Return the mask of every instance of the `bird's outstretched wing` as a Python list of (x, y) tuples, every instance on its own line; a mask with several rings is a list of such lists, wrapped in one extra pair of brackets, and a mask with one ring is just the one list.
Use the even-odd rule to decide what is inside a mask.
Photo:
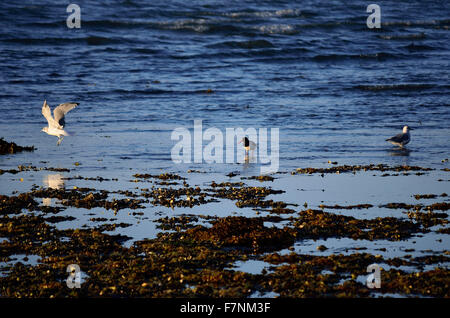
[(407, 139), (407, 135), (403, 133), (400, 133), (392, 137), (387, 139), (386, 141), (391, 141), (400, 143), (401, 142), (406, 140)]
[(62, 129), (62, 128), (56, 120), (52, 117), (50, 108), (48, 104), (47, 104), (45, 100), (42, 107), (42, 113), (48, 122), (49, 127), (53, 127), (55, 128)]
[(65, 123), (64, 117), (66, 113), (67, 113), (74, 108), (80, 104), (78, 103), (63, 103), (56, 107), (53, 112), (55, 121), (61, 126), (64, 127)]

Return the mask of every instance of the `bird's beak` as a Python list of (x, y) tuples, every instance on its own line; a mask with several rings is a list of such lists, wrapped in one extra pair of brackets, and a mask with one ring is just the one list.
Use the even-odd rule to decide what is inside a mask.
[(241, 139), (238, 143), (238, 144), (242, 143), (243, 140)]

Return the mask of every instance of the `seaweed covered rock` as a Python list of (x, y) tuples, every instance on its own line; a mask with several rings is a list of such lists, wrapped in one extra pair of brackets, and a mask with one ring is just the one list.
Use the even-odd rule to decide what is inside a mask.
[(80, 207), (89, 209), (99, 207), (116, 211), (127, 208), (133, 209), (144, 208), (141, 204), (145, 201), (141, 199), (131, 199), (127, 198), (121, 199), (114, 199), (111, 201), (106, 200), (109, 194), (109, 192), (105, 190), (97, 190), (89, 188), (63, 189), (55, 189), (50, 188), (46, 189), (33, 190), (30, 195), (41, 198), (56, 198), (60, 200), (62, 205), (80, 208)]
[(250, 218), (234, 216), (229, 217), (221, 218), (212, 222), (213, 226), (209, 228), (198, 226), (192, 229), (186, 230), (186, 235), (198, 241), (211, 241), (224, 246), (245, 247), (250, 248), (267, 250), (267, 249), (287, 247), (293, 244), (295, 237), (295, 231), (286, 227), (282, 229), (274, 227), (268, 227), (264, 226), (263, 218)]
[(253, 187), (245, 186), (241, 183), (223, 183), (219, 184), (213, 183), (211, 185), (212, 188), (209, 191), (213, 192), (212, 196), (219, 198), (224, 198), (232, 200), (237, 200), (236, 205), (240, 208), (246, 207), (275, 208), (285, 208), (288, 204), (282, 202), (270, 200), (264, 200), (264, 198), (270, 195), (283, 193), (286, 191), (280, 190), (275, 190), (269, 187)]
[(17, 214), (22, 212), (22, 209), (27, 209), (31, 211), (37, 208), (38, 204), (30, 194), (26, 193), (22, 193), (17, 196), (12, 196), (0, 195), (0, 214)]
[(438, 297), (449, 297), (450, 283), (450, 279), (449, 270), (447, 269), (437, 267), (433, 270), (422, 272), (407, 273), (403, 271), (394, 269), (382, 273), (383, 282), (382, 287), (383, 292), (395, 293), (419, 295)]
[(181, 188), (153, 188), (150, 190), (143, 191), (141, 195), (146, 198), (152, 198), (151, 204), (156, 205), (170, 207), (191, 207), (213, 201), (212, 199), (206, 199), (206, 193), (203, 193), (199, 187), (194, 188), (186, 186)]
[(358, 171), (378, 171), (382, 172), (389, 171), (399, 172), (414, 171), (431, 171), (435, 169), (417, 166), (407, 166), (409, 165), (397, 166), (392, 167), (382, 164), (375, 165), (371, 164), (369, 165), (345, 165), (337, 166), (326, 168), (310, 168), (312, 167), (304, 168), (297, 168), (292, 174), (307, 174), (322, 173), (320, 174), (334, 173), (351, 172), (355, 173)]
[(145, 174), (136, 174), (132, 175), (136, 178), (141, 179), (151, 179), (149, 178), (164, 180), (186, 180), (186, 178), (180, 176), (175, 174), (168, 173), (164, 173), (159, 175)]
[(27, 151), (33, 151), (35, 150), (34, 146), (20, 146), (13, 142), (9, 142), (5, 141), (2, 136), (2, 138), (0, 138), (0, 155), (9, 154), (13, 154), (18, 152)]
[(400, 220), (393, 217), (378, 218), (367, 220), (354, 218), (349, 216), (339, 215), (318, 210), (310, 210), (301, 211), (299, 218), (294, 221), (294, 225), (299, 231), (299, 236), (306, 239), (310, 239), (334, 237), (349, 237), (355, 239), (367, 239), (372, 240), (377, 239), (400, 240), (411, 236), (413, 233), (422, 232), (421, 225), (413, 222)]

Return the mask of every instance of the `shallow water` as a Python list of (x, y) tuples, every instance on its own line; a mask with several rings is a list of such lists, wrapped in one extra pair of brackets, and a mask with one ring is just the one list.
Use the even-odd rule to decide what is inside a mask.
[[(287, 1), (229, 2), (177, 1), (111, 1), (107, 7), (98, 2), (78, 1), (82, 11), (81, 29), (67, 29), (65, 21), (67, 14), (65, 5), (41, 0), (32, 4), (0, 3), (0, 136), (22, 145), (35, 145), (35, 152), (0, 156), (0, 169), (8, 169), (23, 165), (69, 168), (70, 172), (60, 174), (62, 178), (75, 176), (113, 178), (119, 181), (65, 180), (63, 187), (85, 186), (101, 189), (138, 191), (152, 184), (132, 182), (134, 173), (181, 173), (190, 185), (204, 186), (213, 181), (229, 181), (225, 174), (236, 171), (240, 177), (260, 174), (259, 163), (246, 165), (235, 163), (195, 163), (175, 164), (171, 159), (171, 132), (179, 126), (193, 130), (194, 120), (203, 120), (203, 129), (216, 127), (224, 133), (226, 128), (280, 128), (279, 172), (274, 182), (243, 181), (251, 185), (267, 185), (287, 192), (267, 198), (299, 205), (293, 209), (331, 205), (373, 204), (373, 208), (358, 210), (334, 210), (330, 211), (365, 219), (390, 216), (408, 218), (402, 211), (379, 207), (390, 202), (419, 203), (412, 196), (417, 194), (450, 192), (446, 158), (450, 158), (449, 63), (449, 21), (445, 1), (382, 1), (382, 29), (370, 31), (365, 24), (367, 3), (358, 0), (346, 5), (339, 1), (308, 1), (295, 5)], [(91, 217), (117, 218), (117, 222), (133, 223), (132, 227), (118, 228), (115, 232), (133, 237), (126, 245), (136, 240), (155, 237), (158, 231), (154, 220), (160, 217), (186, 214), (255, 216), (257, 212), (250, 208), (238, 209), (232, 201), (223, 200), (192, 208), (168, 208), (146, 205), (143, 216), (132, 216), (133, 210), (122, 210), (115, 216), (111, 211), (68, 208), (59, 214), (75, 216), (76, 220), (55, 224), (60, 228), (94, 226)], [(295, 250), (322, 255), (315, 247), (324, 243), (329, 249), (325, 253), (342, 253), (346, 248), (366, 246), (367, 252), (376, 254), (378, 245), (388, 248), (387, 257), (403, 255), (401, 247), (415, 246), (417, 256), (424, 250), (440, 252), (450, 249), (448, 235), (427, 234), (404, 242), (371, 242), (342, 239), (296, 243)], [(418, 165), (437, 169), (422, 176), (406, 175), (381, 177), (380, 173), (365, 172), (355, 174), (290, 176), (290, 172), (299, 167), (329, 167), (328, 160), (344, 164)], [(44, 98), (53, 107), (65, 101), (77, 101), (81, 105), (66, 115), (67, 129), (71, 134), (57, 148), (55, 138), (39, 131), (46, 123), (40, 112)], [(27, 192), (33, 185), (48, 186), (45, 181), (58, 173), (46, 171), (29, 171), (14, 175), (6, 173), (0, 176), (0, 193)], [(399, 132), (405, 123), (414, 128), (408, 151), (398, 151), (384, 140)], [(262, 263), (245, 264), (244, 270), (258, 271)], [(207, 173), (186, 173), (191, 168)], [(445, 200), (439, 198), (426, 204)]]

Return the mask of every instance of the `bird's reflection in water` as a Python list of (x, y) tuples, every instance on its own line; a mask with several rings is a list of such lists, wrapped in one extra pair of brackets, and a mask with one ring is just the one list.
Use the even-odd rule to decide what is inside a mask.
[[(52, 189), (61, 189), (65, 187), (65, 183), (63, 177), (63, 175), (58, 173), (59, 174), (51, 174), (44, 176), (43, 181), (44, 185)], [(43, 198), (43, 205), (46, 206), (50, 206), (53, 199), (49, 198)]]
[(253, 165), (253, 166), (251, 165), (256, 163), (256, 158), (253, 151), (250, 151), (250, 153), (245, 155), (243, 164), (242, 168), (243, 172), (248, 172), (248, 170), (252, 168), (255, 169), (255, 166)]
[(412, 151), (406, 148), (395, 148), (389, 150), (389, 155), (392, 156), (401, 157), (402, 164), (403, 166), (407, 166), (409, 163), (409, 156), (411, 152)]
[(249, 158), (247, 155), (244, 158), (244, 160), (243, 164), (242, 169), (244, 172), (248, 170), (249, 166)]
[(409, 156), (411, 152), (412, 151), (406, 148), (394, 148), (389, 150), (389, 154), (392, 156)]

